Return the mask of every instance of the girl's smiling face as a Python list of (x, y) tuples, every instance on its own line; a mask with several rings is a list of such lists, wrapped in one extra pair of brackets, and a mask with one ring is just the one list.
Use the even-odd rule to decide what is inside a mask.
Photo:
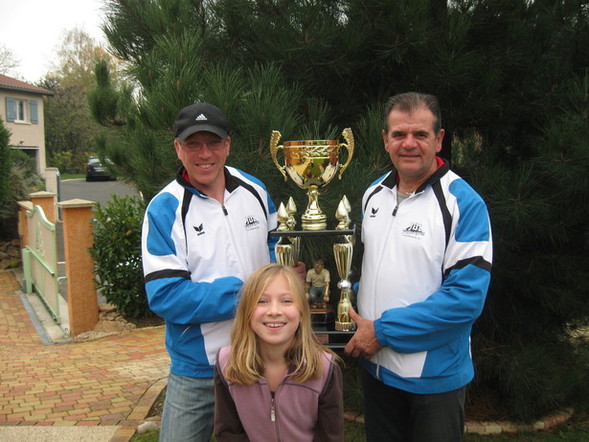
[(251, 325), (254, 332), (258, 336), (258, 341), (261, 346), (278, 347), (284, 347), (285, 351), (291, 344), (301, 321), (301, 313), (296, 297), (292, 292), (287, 279), (283, 274), (279, 274), (270, 281), (261, 295), (253, 312), (251, 320)]

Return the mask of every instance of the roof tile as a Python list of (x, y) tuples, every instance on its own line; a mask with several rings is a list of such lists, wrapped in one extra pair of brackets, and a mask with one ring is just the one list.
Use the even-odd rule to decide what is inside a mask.
[(13, 90), (17, 90), (29, 92), (46, 95), (54, 95), (54, 93), (47, 89), (33, 85), (17, 79), (0, 74), (0, 88)]

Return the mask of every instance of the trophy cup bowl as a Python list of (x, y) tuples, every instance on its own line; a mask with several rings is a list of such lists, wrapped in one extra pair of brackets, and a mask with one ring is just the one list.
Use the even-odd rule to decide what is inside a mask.
[[(270, 142), (270, 149), (273, 161), (278, 169), (284, 177), (285, 181), (289, 178), (302, 189), (307, 189), (308, 201), (307, 208), (302, 217), (302, 230), (322, 230), (327, 228), (327, 218), (319, 206), (318, 199), (319, 194), (318, 189), (327, 185), (338, 173), (340, 178), (352, 159), (354, 148), (354, 138), (350, 128), (345, 128), (342, 134), (347, 143), (340, 143), (336, 140), (309, 140), (287, 141), (282, 145), (277, 145), (282, 135), (277, 131), (273, 131)], [(342, 147), (348, 150), (347, 158), (343, 164), (339, 161), (339, 151)], [(278, 150), (283, 150), (284, 164), (280, 164), (278, 160)]]

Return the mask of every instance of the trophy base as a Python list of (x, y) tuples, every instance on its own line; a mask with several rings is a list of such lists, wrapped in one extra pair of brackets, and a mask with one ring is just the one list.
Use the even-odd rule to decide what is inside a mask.
[(303, 231), (314, 231), (325, 230), (327, 226), (326, 217), (323, 219), (317, 220), (319, 219), (306, 219), (305, 219), (304, 215), (301, 223)]
[(311, 306), (311, 318), (312, 326), (325, 326), (332, 325), (334, 321), (335, 316), (333, 308), (328, 305), (325, 307), (321, 307)]
[(345, 322), (335, 321), (335, 330), (338, 331), (352, 331), (356, 330), (356, 326), (355, 322), (349, 321), (351, 322)]
[(314, 326), (313, 329), (316, 337), (320, 343), (331, 349), (335, 351), (343, 351), (348, 341), (350, 340), (354, 333), (353, 331), (336, 331), (327, 327), (321, 326)]

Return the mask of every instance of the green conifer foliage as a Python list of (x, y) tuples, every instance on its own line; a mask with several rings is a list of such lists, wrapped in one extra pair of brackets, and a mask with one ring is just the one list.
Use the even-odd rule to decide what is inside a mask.
[[(574, 402), (576, 396), (588, 395), (587, 361), (573, 335), (589, 316), (588, 168), (589, 164), (589, 8), (579, 0), (368, 0), (149, 0), (108, 0), (105, 30), (114, 53), (128, 63), (134, 89), (117, 90), (109, 112), (120, 120), (118, 137), (104, 141), (104, 149), (148, 199), (173, 177), (178, 164), (172, 146), (172, 123), (179, 108), (196, 101), (209, 101), (224, 109), (233, 125), (230, 164), (252, 173), (266, 182), (277, 204), (292, 195), (301, 211), (306, 205), (305, 193), (289, 181), (285, 183), (270, 159), (268, 146), (271, 130), (279, 130), (285, 139), (340, 138), (342, 129), (351, 126), (356, 140), (355, 158), (346, 173), (321, 192), (322, 206), (332, 220), (337, 203), (345, 193), (352, 205), (352, 218), (360, 225), (360, 199), (365, 188), (391, 166), (382, 144), (383, 104), (391, 94), (412, 90), (434, 93), (441, 101), (446, 135), (442, 155), (488, 202), (495, 245), (493, 276), (486, 307), (473, 332), (473, 352), (478, 373), (469, 396), (494, 396), (514, 418), (529, 419)], [(353, 268), (360, 269), (360, 241)]]
[(11, 164), (10, 160), (9, 141), (10, 134), (4, 125), (3, 121), (0, 118), (0, 207), (4, 207), (7, 202), (10, 195), (9, 188), (10, 184), (9, 179)]

